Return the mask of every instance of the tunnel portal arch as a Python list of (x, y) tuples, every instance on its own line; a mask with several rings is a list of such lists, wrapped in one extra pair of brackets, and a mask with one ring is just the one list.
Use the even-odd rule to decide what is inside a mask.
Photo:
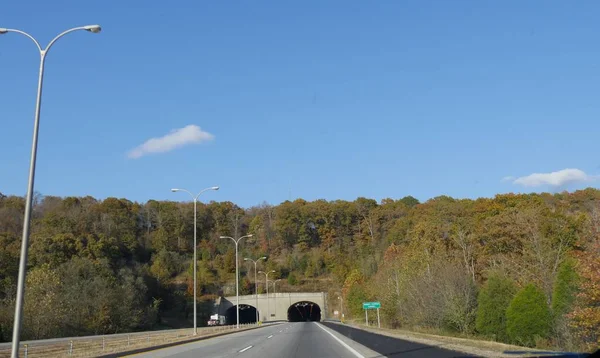
[(287, 314), (288, 320), (290, 322), (296, 322), (317, 321), (317, 322), (321, 320), (321, 307), (317, 304), (313, 302), (309, 301), (299, 301), (289, 306)]
[[(240, 304), (239, 315), (239, 324), (250, 323), (256, 323), (257, 309), (253, 306), (245, 304)], [(236, 317), (236, 304), (225, 311), (225, 325), (235, 325), (237, 320)]]

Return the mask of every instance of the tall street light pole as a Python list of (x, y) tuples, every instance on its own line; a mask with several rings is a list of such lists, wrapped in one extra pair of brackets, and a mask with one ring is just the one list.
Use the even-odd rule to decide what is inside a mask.
[(276, 283), (280, 281), (281, 281), (281, 279), (277, 279), (273, 281), (272, 280), (273, 288), (273, 292), (276, 296)]
[(258, 261), (262, 260), (266, 260), (265, 256), (262, 257), (256, 260), (253, 260), (249, 258), (244, 258), (244, 261), (249, 261), (254, 263), (254, 270), (255, 276), (254, 274), (255, 282), (255, 288), (256, 308), (256, 321), (257, 325), (259, 321), (258, 302), (257, 281), (257, 265)]
[(277, 282), (281, 281), (281, 279), (277, 279), (272, 282), (273, 284), (274, 301), (275, 303), (275, 317), (277, 314), (277, 305), (276, 286)]
[(238, 245), (241, 240), (245, 238), (249, 238), (253, 236), (252, 234), (248, 234), (237, 239), (237, 240), (232, 237), (226, 236), (220, 236), (220, 238), (225, 239), (230, 239), (234, 242), (235, 246), (236, 269), (236, 324), (238, 330), (239, 328), (239, 309), (240, 311), (239, 304), (239, 285), (238, 252)]
[(338, 298), (340, 301), (340, 321), (343, 322), (344, 315), (343, 312), (343, 298), (342, 296), (338, 296)]
[(270, 310), (269, 303), (268, 278), (268, 274), (271, 273), (276, 273), (274, 272), (276, 271), (272, 270), (268, 272), (260, 271), (257, 273), (265, 274), (265, 281), (267, 300), (267, 319), (270, 319)]
[(18, 357), (20, 338), (20, 332), (22, 320), (22, 311), (24, 299), (24, 294), (26, 273), (31, 214), (37, 151), (38, 135), (41, 107), (43, 80), (46, 55), (54, 43), (59, 39), (65, 35), (72, 32), (83, 30), (93, 33), (99, 33), (102, 28), (98, 25), (88, 25), (70, 29), (61, 33), (51, 40), (45, 48), (42, 48), (39, 42), (31, 35), (23, 31), (14, 29), (0, 28), (0, 35), (11, 32), (20, 34), (25, 36), (32, 40), (38, 48), (40, 55), (40, 62), (36, 106), (34, 120), (33, 141), (30, 162), (28, 185), (25, 210), (18, 278), (16, 303), (15, 306), (15, 317), (13, 327), (13, 333), (11, 357), (15, 358)]
[(195, 196), (189, 191), (184, 189), (180, 189), (174, 188), (170, 190), (173, 192), (186, 192), (192, 197), (194, 205), (194, 240), (193, 244), (194, 248), (193, 255), (193, 286), (194, 284), (193, 293), (194, 298), (193, 317), (193, 324), (194, 326), (193, 331), (193, 335), (197, 335), (197, 205), (198, 197), (204, 192), (210, 190), (219, 190), (219, 186), (213, 186), (202, 190)]

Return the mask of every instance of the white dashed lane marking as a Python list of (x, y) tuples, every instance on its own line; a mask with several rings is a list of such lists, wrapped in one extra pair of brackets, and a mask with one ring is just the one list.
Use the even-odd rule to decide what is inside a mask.
[(248, 350), (254, 346), (249, 346), (239, 351), (239, 353), (242, 353)]

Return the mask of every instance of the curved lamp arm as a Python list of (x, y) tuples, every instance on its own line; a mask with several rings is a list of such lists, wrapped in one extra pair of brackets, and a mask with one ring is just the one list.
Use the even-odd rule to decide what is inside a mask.
[(219, 188), (218, 186), (214, 186), (212, 187), (206, 188), (202, 190), (196, 195), (185, 189), (178, 188), (174, 188), (170, 190), (173, 192), (178, 192), (180, 191), (188, 193), (192, 198), (195, 201), (197, 201), (199, 196), (206, 191), (211, 190), (219, 190)]
[(98, 25), (88, 25), (86, 26), (78, 27), (67, 30), (63, 32), (58, 35), (53, 39), (50, 42), (47, 46), (42, 52), (47, 52), (58, 39), (67, 34), (75, 31), (84, 30), (94, 33), (98, 33), (101, 31), (101, 27)]
[(88, 25), (86, 26), (76, 27), (67, 30), (61, 33), (51, 40), (44, 50), (38, 41), (34, 37), (27, 33), (21, 30), (4, 28), (0, 28), (0, 35), (10, 32), (17, 33), (25, 36), (32, 40), (35, 44), (43, 57), (47, 51), (52, 47), (55, 42), (63, 36), (67, 34), (75, 31), (84, 30), (94, 33), (98, 33), (101, 31), (101, 27), (98, 25)]
[(35, 44), (40, 52), (41, 53), (44, 51), (39, 43), (34, 37), (27, 33), (23, 31), (15, 29), (12, 29), (0, 28), (0, 34), (4, 34), (10, 32), (12, 32), (24, 35), (25, 36), (32, 40)]

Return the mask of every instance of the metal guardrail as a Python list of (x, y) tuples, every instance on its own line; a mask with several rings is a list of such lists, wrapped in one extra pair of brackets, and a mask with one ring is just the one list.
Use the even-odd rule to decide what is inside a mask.
[[(237, 331), (235, 324), (226, 326), (200, 327), (195, 337), (192, 328), (174, 330), (130, 333), (96, 336), (62, 338), (22, 342), (19, 353), (20, 357), (30, 358), (47, 357), (91, 357), (128, 351), (135, 349), (146, 348), (174, 342), (184, 341), (199, 337)], [(10, 357), (11, 351), (10, 343), (0, 344), (0, 358)], [(240, 331), (258, 326), (256, 323), (250, 324), (240, 324)]]

